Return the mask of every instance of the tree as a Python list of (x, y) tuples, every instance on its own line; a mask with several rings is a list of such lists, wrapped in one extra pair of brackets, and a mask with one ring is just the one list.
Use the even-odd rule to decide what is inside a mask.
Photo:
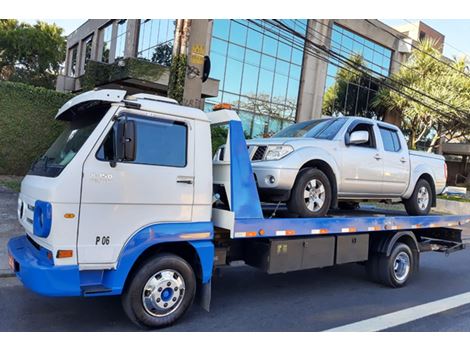
[(4, 80), (19, 81), (49, 88), (53, 88), (55, 79), (65, 58), (66, 39), (63, 35), (63, 29), (54, 24), (49, 24), (44, 22), (38, 21), (35, 25), (31, 25), (10, 19), (2, 19), (0, 22), (0, 79)]
[[(376, 84), (371, 81), (366, 74), (357, 69), (348, 66), (347, 68), (341, 68), (337, 71), (335, 83), (327, 89), (324, 95), (322, 109), (322, 114), (332, 116), (341, 114), (347, 116), (360, 116), (371, 117), (375, 115), (374, 110), (368, 104), (378, 88)], [(360, 67), (365, 65), (363, 57), (358, 54), (354, 54), (349, 59), (354, 66)]]
[(158, 64), (169, 67), (171, 66), (173, 54), (173, 46), (171, 42), (167, 42), (157, 46), (154, 51), (151, 61)]
[[(413, 51), (408, 59), (398, 72), (392, 75), (389, 84), (394, 85), (393, 89), (382, 86), (371, 104), (380, 112), (400, 114), (402, 129), (408, 137), (408, 144), (411, 149), (415, 149), (418, 143), (428, 142), (430, 150), (438, 143), (441, 136), (445, 135), (447, 139), (464, 138), (470, 131), (470, 82), (468, 66), (464, 59), (454, 60), (443, 58), (434, 41), (426, 39), (418, 44), (418, 49)], [(418, 93), (423, 92), (428, 96)]]

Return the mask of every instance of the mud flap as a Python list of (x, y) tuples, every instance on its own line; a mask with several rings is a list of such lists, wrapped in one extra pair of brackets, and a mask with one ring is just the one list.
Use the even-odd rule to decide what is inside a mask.
[(205, 310), (208, 312), (210, 311), (211, 293), (211, 281), (210, 279), (207, 283), (203, 284), (201, 283), (198, 288), (196, 300), (199, 305)]

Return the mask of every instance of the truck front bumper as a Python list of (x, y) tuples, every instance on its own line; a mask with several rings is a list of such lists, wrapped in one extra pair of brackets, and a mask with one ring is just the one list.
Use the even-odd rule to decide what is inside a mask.
[(78, 266), (74, 265), (60, 266), (55, 266), (47, 250), (33, 245), (26, 235), (22, 235), (11, 239), (8, 243), (8, 251), (10, 267), (25, 286), (31, 290), (39, 294), (49, 296), (79, 296), (82, 294), (80, 284), (80, 276)]

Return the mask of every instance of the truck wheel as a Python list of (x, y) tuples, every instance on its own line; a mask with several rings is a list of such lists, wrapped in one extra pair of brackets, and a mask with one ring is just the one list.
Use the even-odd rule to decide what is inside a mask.
[(136, 324), (145, 328), (161, 328), (172, 324), (182, 316), (191, 305), (195, 297), (196, 285), (196, 279), (192, 268), (185, 260), (175, 255), (169, 254), (159, 254), (143, 262), (133, 274), (122, 295), (122, 304), (127, 316)]
[(320, 217), (325, 215), (329, 210), (332, 199), (332, 192), (330, 183), (328, 178), (321, 170), (314, 168), (308, 168), (301, 170), (296, 180), (287, 205), (289, 211), (297, 214), (301, 217)]
[(413, 274), (415, 261), (413, 254), (409, 246), (405, 243), (397, 242), (392, 249), (390, 256), (381, 255), (375, 263), (370, 263), (377, 265), (375, 274), (378, 282), (391, 287), (396, 288), (404, 286), (409, 281)]
[(432, 189), (428, 181), (421, 179), (417, 182), (413, 193), (409, 199), (404, 200), (405, 209), (409, 215), (424, 215), (428, 214), (431, 208), (433, 201), (432, 197), (433, 197)]

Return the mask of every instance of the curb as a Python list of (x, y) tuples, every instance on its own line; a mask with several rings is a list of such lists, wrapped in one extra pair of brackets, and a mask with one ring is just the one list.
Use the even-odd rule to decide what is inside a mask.
[(8, 270), (0, 270), (0, 278), (9, 278), (17, 276), (13, 273)]

